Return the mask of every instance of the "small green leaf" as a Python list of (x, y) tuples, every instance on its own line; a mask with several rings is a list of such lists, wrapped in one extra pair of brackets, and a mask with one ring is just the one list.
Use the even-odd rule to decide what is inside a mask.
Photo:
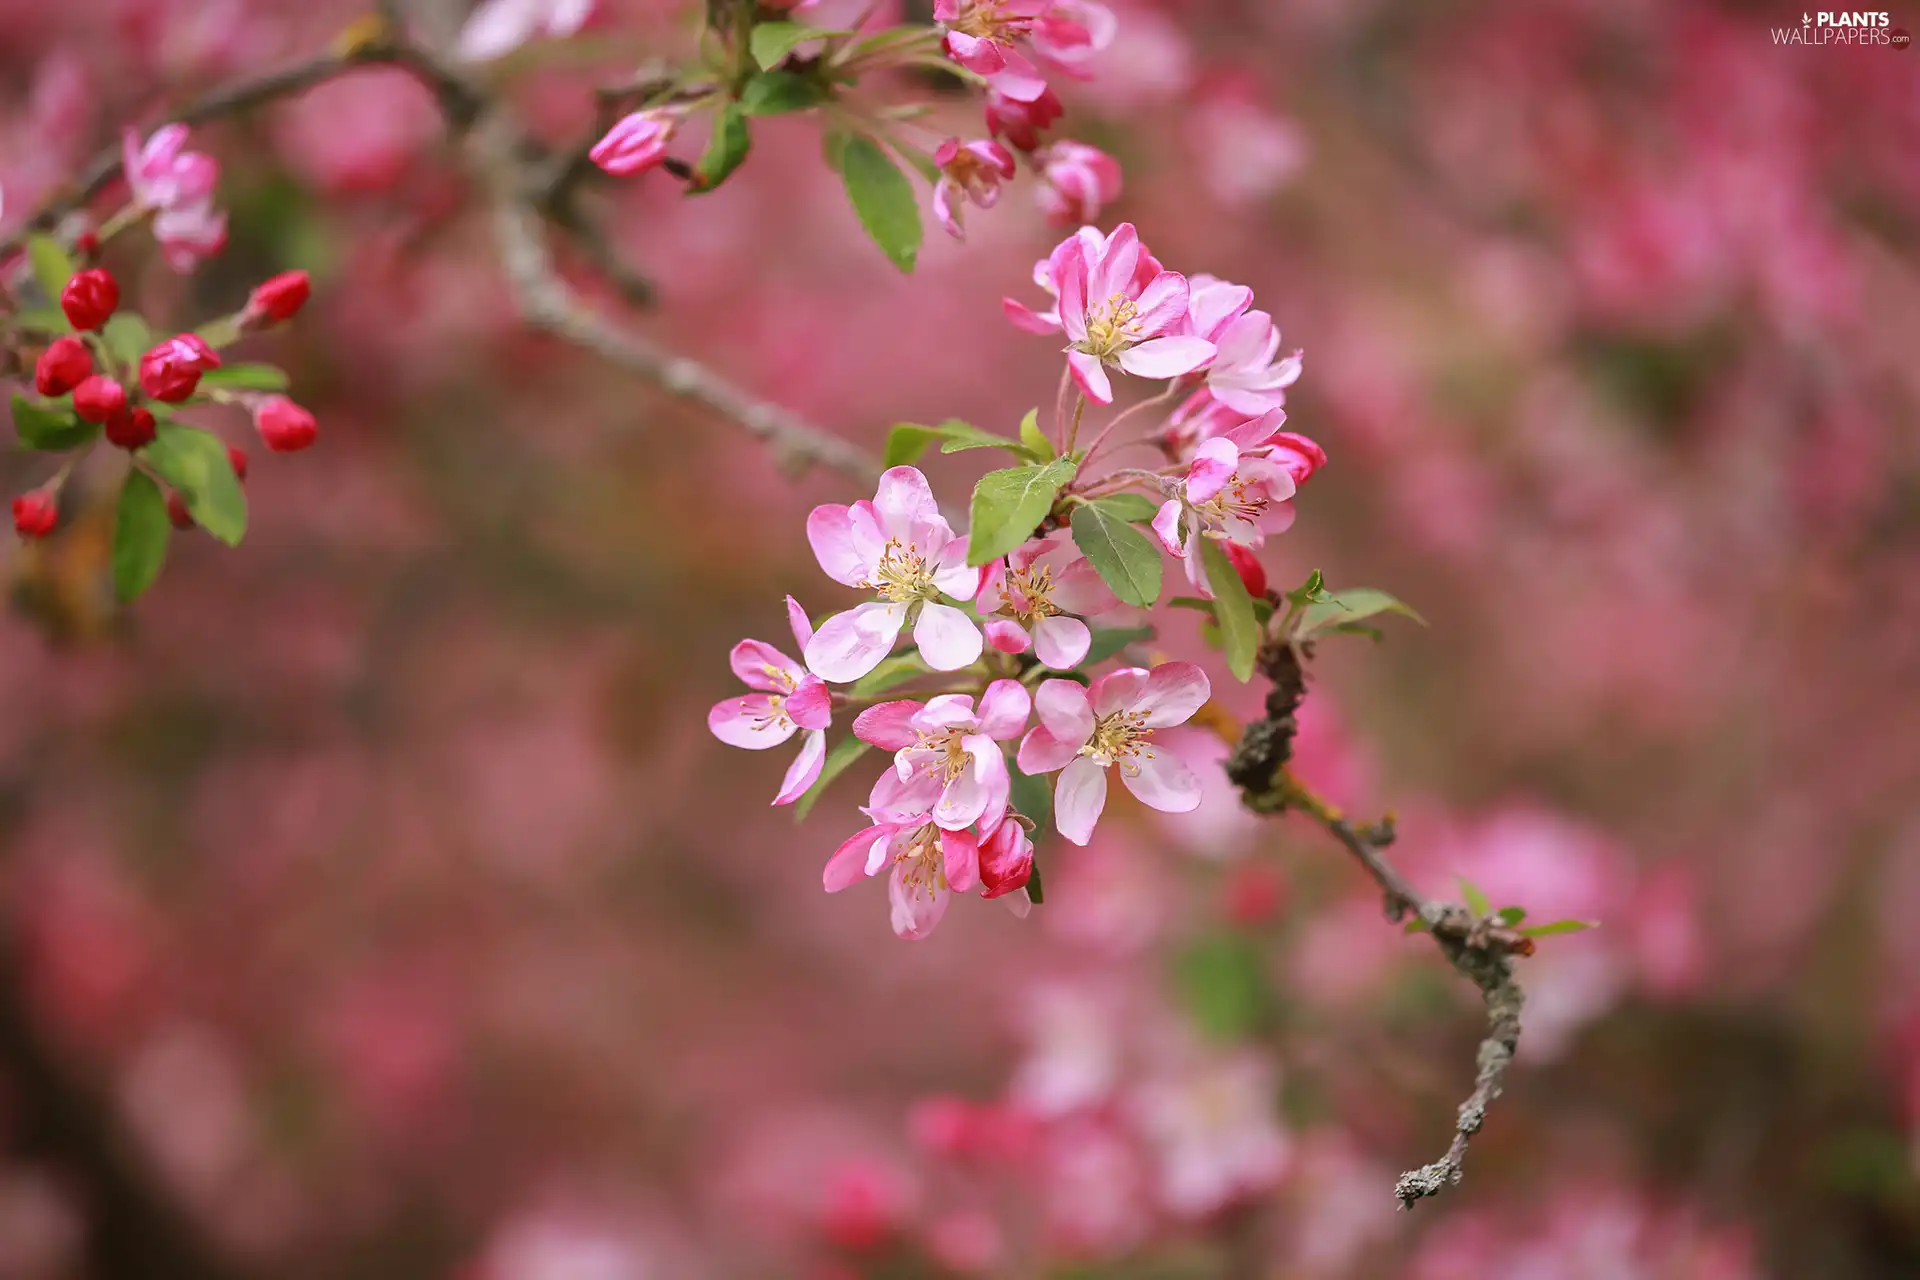
[(154, 346), (153, 333), (141, 315), (127, 311), (119, 311), (110, 318), (102, 329), (102, 337), (115, 360), (125, 365), (137, 367), (141, 357)]
[(1040, 861), (1037, 854), (1031, 866), (1030, 876), (1026, 888), (1030, 900), (1033, 905), (1044, 905), (1044, 891)]
[(1253, 602), (1238, 572), (1220, 548), (1216, 538), (1200, 538), (1200, 549), (1208, 581), (1215, 594), (1214, 613), (1219, 625), (1228, 667), (1235, 678), (1243, 682), (1251, 679), (1261, 640), (1261, 626), (1256, 620)]
[(1522, 929), (1518, 932), (1524, 937), (1541, 937), (1574, 933), (1599, 927), (1598, 921), (1590, 921), (1567, 919)]
[(1158, 512), (1159, 505), (1141, 493), (1119, 493), (1091, 500), (1091, 505), (1098, 506), (1114, 518), (1129, 523), (1139, 523), (1150, 522)]
[(1109, 588), (1124, 603), (1140, 607), (1151, 607), (1161, 594), (1163, 569), (1161, 549), (1130, 524), (1115, 517), (1108, 508), (1095, 503), (1075, 507), (1070, 521), (1074, 541)]
[(865, 230), (901, 271), (912, 272), (924, 235), (914, 186), (876, 142), (862, 134), (848, 137), (839, 150), (839, 168), (847, 194)]
[(1492, 914), (1491, 903), (1485, 894), (1477, 885), (1463, 877), (1455, 876), (1467, 909), (1477, 918), (1485, 918)]
[(741, 92), (740, 103), (741, 111), (750, 116), (772, 116), (809, 109), (825, 101), (829, 95), (818, 81), (787, 71), (769, 71), (754, 76)]
[(263, 391), (286, 391), (290, 385), (288, 375), (276, 366), (262, 363), (241, 363), (227, 365), (204, 372), (200, 385), (211, 388)]
[(81, 422), (67, 405), (39, 406), (17, 393), (12, 398), (12, 414), (15, 428), (24, 446), (29, 449), (46, 452), (63, 452), (89, 442), (99, 430), (98, 425)]
[(1320, 570), (1314, 569), (1301, 587), (1286, 594), (1285, 598), (1293, 604), (1303, 606), (1332, 598), (1324, 589), (1324, 580)]
[(1020, 771), (1016, 762), (1010, 758), (1008, 764), (1010, 787), (1010, 800), (1013, 808), (1034, 822), (1036, 827), (1034, 834), (1036, 838), (1051, 825), (1053, 780), (1051, 775), (1042, 774), (1028, 775)]
[(1026, 448), (1018, 441), (983, 430), (961, 420), (951, 419), (935, 426), (911, 423), (896, 424), (889, 434), (884, 453), (884, 466), (889, 467), (908, 464), (917, 460), (934, 440), (943, 441), (942, 453), (955, 453), (990, 447), (1004, 448), (1022, 458), (1030, 457)]
[(1274, 1011), (1274, 994), (1259, 947), (1245, 937), (1229, 932), (1203, 937), (1175, 958), (1175, 977), (1185, 1006), (1204, 1035), (1221, 1040), (1241, 1040), (1255, 1033), (1269, 1022)]
[(172, 529), (166, 510), (166, 500), (158, 485), (140, 469), (134, 468), (128, 471), (117, 505), (112, 547), (112, 565), (116, 593), (121, 602), (131, 602), (144, 593), (157, 577), (163, 566)]
[(1130, 645), (1155, 638), (1156, 632), (1152, 626), (1133, 628), (1092, 628), (1089, 650), (1081, 665), (1086, 668), (1114, 656)]
[(828, 753), (819, 776), (813, 785), (794, 803), (794, 817), (796, 822), (804, 821), (814, 805), (829, 786), (859, 758), (870, 749), (868, 744), (855, 737), (849, 736), (835, 745)]
[(1399, 613), (1425, 626), (1425, 619), (1413, 609), (1386, 592), (1371, 588), (1355, 588), (1330, 595), (1322, 594), (1306, 607), (1301, 617), (1297, 634), (1304, 638), (1331, 625), (1356, 622), (1381, 613)]
[(164, 424), (158, 428), (156, 438), (142, 450), (142, 456), (167, 483), (180, 492), (196, 522), (218, 540), (230, 546), (239, 545), (247, 525), (247, 498), (232, 467), (225, 443), (207, 431)]
[(764, 70), (771, 70), (799, 45), (813, 39), (847, 36), (853, 33), (843, 29), (816, 28), (803, 23), (783, 22), (762, 23), (753, 28), (749, 43), (749, 49), (756, 64)]
[(1512, 928), (1520, 924), (1526, 917), (1526, 910), (1518, 906), (1510, 906), (1499, 909), (1495, 917), (1502, 926)]
[(751, 146), (750, 130), (745, 115), (738, 104), (728, 102), (717, 113), (713, 133), (706, 151), (696, 167), (694, 181), (687, 187), (690, 193), (706, 193), (718, 187), (745, 161)]
[(1031, 456), (1025, 446), (1015, 439), (986, 431), (956, 419), (942, 426), (942, 433), (946, 438), (940, 449), (943, 454), (953, 454), (981, 448), (1003, 448), (1023, 458)]
[(1058, 455), (1052, 443), (1038, 425), (1038, 408), (1028, 411), (1020, 423), (1019, 432), (1019, 439), (1036, 461), (1049, 461)]
[(76, 270), (75, 265), (63, 247), (51, 237), (43, 234), (28, 236), (26, 250), (33, 276), (48, 300), (57, 306), (66, 287)]
[(986, 473), (977, 484), (971, 500), (971, 529), (968, 564), (979, 567), (1007, 554), (1031, 538), (1051, 511), (1059, 491), (1075, 475), (1076, 465), (1068, 459), (1057, 459), (1046, 464), (1015, 467)]
[(35, 306), (24, 308), (14, 314), (13, 321), (18, 328), (30, 332), (44, 334), (65, 334), (70, 332), (70, 325), (59, 306)]
[(930, 672), (929, 668), (916, 652), (890, 656), (873, 670), (850, 686), (847, 691), (849, 696), (856, 699), (872, 698)]

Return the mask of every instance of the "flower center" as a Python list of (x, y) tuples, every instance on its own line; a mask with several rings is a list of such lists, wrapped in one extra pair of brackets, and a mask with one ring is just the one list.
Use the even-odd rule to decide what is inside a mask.
[(1123, 711), (1110, 714), (1097, 720), (1089, 741), (1080, 748), (1079, 754), (1088, 756), (1103, 765), (1119, 764), (1125, 772), (1138, 770), (1132, 762), (1134, 757), (1152, 752), (1146, 744), (1153, 736), (1154, 731), (1143, 726), (1148, 713)]
[(923, 893), (930, 898), (937, 892), (946, 888), (941, 829), (929, 822), (912, 834), (908, 842), (895, 857), (896, 864), (905, 863), (901, 881), (910, 897), (919, 897)]
[(1080, 350), (1103, 360), (1110, 360), (1139, 340), (1138, 303), (1122, 294), (1115, 294), (1089, 313), (1086, 339), (1077, 345)]
[(997, 613), (1029, 626), (1041, 619), (1063, 612), (1050, 599), (1054, 584), (1052, 567), (1030, 566), (1024, 569), (1009, 570), (1003, 592), (1004, 601)]
[(933, 584), (931, 566), (914, 545), (901, 543), (898, 539), (889, 539), (875, 568), (872, 581), (868, 584), (882, 599), (892, 603), (904, 603), (922, 599), (935, 599), (939, 593)]
[(947, 25), (950, 29), (977, 39), (985, 39), (1005, 44), (1031, 31), (1035, 22), (1033, 18), (1009, 16), (1004, 13), (1004, 0), (971, 0), (963, 5), (960, 15)]
[(791, 722), (785, 711), (786, 696), (779, 694), (768, 694), (766, 706), (763, 712), (754, 718), (753, 727), (755, 731), (760, 732), (784, 728)]
[(1248, 521), (1257, 521), (1270, 503), (1264, 492), (1249, 487), (1247, 483), (1236, 478), (1209, 500), (1194, 507), (1212, 524), (1221, 524), (1232, 517)]
[(920, 749), (938, 753), (936, 758), (925, 765), (925, 773), (945, 783), (950, 783), (966, 771), (972, 762), (972, 757), (965, 747), (966, 730), (954, 728), (932, 732), (921, 732), (916, 746)]

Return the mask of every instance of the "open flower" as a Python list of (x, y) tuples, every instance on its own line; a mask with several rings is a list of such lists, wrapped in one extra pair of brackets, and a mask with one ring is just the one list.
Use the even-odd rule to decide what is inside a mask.
[(1116, 607), (1118, 602), (1079, 549), (1063, 532), (1025, 543), (1004, 559), (989, 566), (974, 605), (984, 619), (986, 642), (998, 651), (1019, 654), (1031, 647), (1044, 666), (1067, 671), (1084, 659), (1091, 644), (1091, 631), (1080, 618)]
[(976, 622), (959, 609), (940, 602), (942, 594), (965, 602), (975, 598), (981, 572), (967, 565), (967, 539), (956, 536), (939, 511), (923, 474), (911, 466), (891, 468), (881, 477), (875, 499), (846, 506), (829, 504), (814, 508), (807, 521), (808, 539), (824, 572), (840, 583), (873, 592), (879, 599), (831, 617), (804, 647), (807, 669), (835, 683), (858, 680), (887, 657), (905, 624), (916, 615), (913, 638), (930, 669), (953, 671), (977, 661), (984, 645)]
[(153, 230), (171, 267), (183, 274), (224, 247), (227, 236), (226, 216), (212, 202), (219, 171), (217, 162), (205, 154), (183, 150), (190, 132), (184, 124), (169, 124), (155, 131), (143, 144), (131, 129), (123, 135), (123, 168), (137, 206), (155, 212)]
[(1215, 353), (1214, 344), (1199, 337), (1177, 334), (1177, 328), (1187, 317), (1190, 290), (1184, 276), (1163, 270), (1142, 288), (1135, 277), (1142, 250), (1133, 224), (1123, 223), (1095, 249), (1089, 250), (1078, 236), (1071, 243), (1060, 279), (1060, 317), (1070, 344), (1067, 357), (1075, 380), (1088, 398), (1101, 405), (1112, 404), (1113, 394), (1105, 368), (1110, 365), (1142, 377), (1157, 379), (1175, 378), (1203, 366)]
[(984, 209), (991, 208), (998, 200), (1001, 181), (1015, 177), (1016, 167), (1011, 154), (999, 143), (990, 139), (964, 143), (951, 137), (940, 145), (933, 157), (942, 172), (933, 189), (933, 208), (938, 219), (953, 238), (965, 239), (961, 216), (967, 200)]
[(1015, 101), (1033, 101), (1046, 93), (1046, 81), (1018, 45), (1031, 35), (1037, 22), (1052, 8), (1056, 0), (935, 0), (933, 17), (943, 27), (946, 52), (954, 61), (985, 78), (992, 89)]
[[(1073, 262), (1073, 253), (1098, 253), (1105, 242), (1105, 237), (1093, 226), (1085, 225), (1056, 245), (1049, 257), (1035, 263), (1033, 280), (1054, 300), (1047, 311), (1037, 312), (1012, 297), (1003, 298), (1003, 310), (1010, 323), (1028, 332), (1044, 334), (1058, 333), (1063, 330), (1058, 303), (1062, 280)], [(1143, 291), (1163, 270), (1159, 261), (1141, 244), (1131, 287)]]
[(890, 867), (889, 888), (891, 924), (898, 937), (921, 940), (932, 932), (946, 912), (953, 892), (967, 892), (979, 885), (979, 842), (973, 831), (943, 829), (917, 801), (922, 794), (890, 772), (881, 776), (864, 811), (874, 824), (844, 842), (830, 858), (822, 874), (827, 893), (839, 892)]
[(1056, 226), (1096, 220), (1102, 208), (1119, 197), (1122, 187), (1122, 170), (1117, 160), (1096, 148), (1076, 141), (1062, 139), (1051, 144), (1039, 153), (1041, 185), (1037, 190), (1043, 213)]
[(1031, 41), (1034, 52), (1047, 64), (1077, 79), (1087, 79), (1086, 64), (1112, 44), (1117, 32), (1117, 21), (1111, 9), (1092, 0), (1056, 0), (1033, 27)]
[[(750, 638), (735, 645), (730, 658), (733, 672), (755, 692), (715, 704), (708, 717), (709, 728), (717, 738), (730, 745), (755, 750), (772, 748), (789, 740), (796, 731), (806, 733), (799, 753), (788, 770), (773, 804), (790, 804), (807, 791), (820, 775), (825, 755), (825, 732), (831, 718), (831, 698), (824, 682), (775, 647)], [(812, 635), (807, 616), (791, 596), (787, 599), (789, 621), (796, 641), (803, 649)]]
[(1284, 359), (1275, 361), (1282, 335), (1268, 313), (1250, 310), (1221, 327), (1217, 335), (1218, 352), (1207, 371), (1207, 384), (1215, 400), (1236, 411), (1258, 415), (1285, 404), (1285, 389), (1297, 381), (1302, 371), (1302, 352), (1296, 351)]
[[(1153, 519), (1152, 526), (1166, 550), (1183, 560), (1189, 580), (1206, 599), (1213, 595), (1201, 561), (1199, 538), (1214, 537), (1249, 548), (1258, 548), (1268, 535), (1284, 532), (1293, 523), (1296, 459), (1275, 457), (1273, 443), (1285, 418), (1284, 410), (1275, 411), (1204, 442), (1195, 451), (1187, 475)], [(1319, 450), (1303, 437), (1288, 437), (1288, 441), (1298, 439)]]
[(1145, 804), (1161, 812), (1184, 813), (1199, 806), (1202, 784), (1185, 761), (1152, 742), (1156, 731), (1185, 723), (1211, 696), (1205, 672), (1192, 663), (1170, 662), (1151, 669), (1123, 668), (1100, 677), (1089, 689), (1066, 679), (1043, 682), (1034, 701), (1041, 724), (1027, 734), (1018, 751), (1018, 766), (1026, 775), (1062, 770), (1056, 786), (1054, 807), (1056, 827), (1068, 841), (1085, 846), (1106, 803), (1108, 767), (1119, 766), (1124, 786)]
[(853, 725), (857, 738), (895, 753), (895, 773), (902, 784), (917, 784), (916, 803), (930, 809), (934, 821), (947, 830), (963, 829), (978, 822), (989, 829), (999, 823), (1008, 805), (1010, 778), (998, 743), (1015, 739), (1026, 728), (1031, 706), (1031, 695), (1018, 681), (1002, 679), (991, 683), (981, 697), (977, 713), (971, 695), (938, 695), (925, 702), (902, 700), (878, 704), (861, 713)]

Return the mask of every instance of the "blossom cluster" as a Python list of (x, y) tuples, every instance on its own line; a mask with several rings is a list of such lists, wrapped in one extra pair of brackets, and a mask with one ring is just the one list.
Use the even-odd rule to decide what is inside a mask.
[[(1107, 805), (1110, 771), (1141, 804), (1166, 813), (1187, 813), (1201, 804), (1201, 779), (1157, 734), (1191, 720), (1211, 698), (1211, 679), (1195, 662), (1146, 660), (1093, 670), (1129, 646), (1095, 648), (1095, 622), (1152, 607), (1161, 597), (1162, 551), (1177, 560), (1229, 629), (1228, 609), (1244, 609), (1252, 636), (1253, 595), (1268, 595), (1254, 551), (1291, 524), (1293, 494), (1326, 460), (1315, 442), (1285, 430), (1284, 392), (1299, 374), (1299, 354), (1274, 362), (1280, 334), (1244, 287), (1164, 270), (1127, 223), (1105, 236), (1089, 226), (1064, 239), (1035, 274), (1056, 300), (1045, 314), (1008, 301), (1007, 312), (1022, 327), (1067, 338), (1063, 356), (1080, 401), (1050, 442), (1031, 417), (1019, 440), (965, 428), (967, 447), (1004, 447), (1024, 464), (984, 476), (972, 499), (973, 529), (956, 533), (923, 472), (903, 463), (884, 472), (872, 499), (814, 508), (806, 535), (823, 573), (869, 598), (815, 624), (797, 600), (786, 601), (797, 658), (755, 639), (734, 648), (732, 668), (752, 691), (714, 706), (709, 728), (727, 744), (762, 750), (805, 735), (774, 803), (796, 802), (827, 775), (827, 735), (837, 712), (852, 711), (852, 751), (878, 747), (894, 757), (861, 808), (870, 823), (834, 850), (823, 875), (829, 893), (888, 871), (893, 927), (902, 938), (926, 937), (957, 894), (976, 891), (1025, 913), (1042, 803), (1063, 839), (1086, 845)], [(1083, 450), (1077, 433), (1088, 405), (1111, 405), (1110, 367), (1167, 384), (1161, 396), (1115, 416)], [(1169, 461), (1160, 471), (1094, 468), (1117, 427), (1133, 416)], [(1182, 404), (1158, 423), (1143, 414), (1186, 392)], [(1016, 802), (1016, 778), (1045, 782)]]

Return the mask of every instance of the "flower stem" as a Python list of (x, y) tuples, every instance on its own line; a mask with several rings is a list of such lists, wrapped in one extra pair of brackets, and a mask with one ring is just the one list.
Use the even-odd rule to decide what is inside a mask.
[(1070, 456), (1073, 452), (1078, 433), (1086, 406), (1086, 399), (1083, 394), (1077, 400), (1072, 419), (1068, 429), (1062, 452), (1063, 456)]
[(1180, 386), (1178, 379), (1169, 382), (1166, 390), (1158, 395), (1137, 403), (1113, 417), (1102, 429), (1089, 446), (1084, 462), (1089, 461), (1097, 454), (1109, 437), (1120, 425), (1141, 412), (1163, 405), (1173, 398)]

